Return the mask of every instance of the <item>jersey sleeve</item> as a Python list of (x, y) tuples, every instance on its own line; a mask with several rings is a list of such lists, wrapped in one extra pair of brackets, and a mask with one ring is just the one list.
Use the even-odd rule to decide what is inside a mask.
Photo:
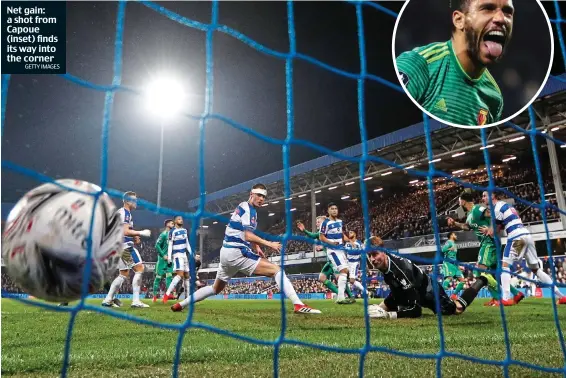
[(122, 225), (123, 224), (129, 224), (130, 220), (130, 215), (128, 214), (126, 214), (126, 212), (124, 208), (122, 208), (118, 210)]
[(319, 232), (311, 232), (307, 230), (304, 231), (304, 232), (307, 236), (308, 237), (314, 239), (318, 239), (319, 237)]
[(409, 51), (403, 53), (397, 57), (396, 61), (400, 79), (407, 90), (416, 101), (420, 103), (422, 101), (429, 84), (429, 80), (428, 65), (425, 59), (415, 51)]
[(167, 242), (167, 234), (166, 232), (162, 232), (159, 237), (156, 243), (155, 248), (158, 254), (158, 256), (163, 257), (167, 254), (166, 244)]
[(241, 223), (244, 230), (249, 230), (253, 231), (253, 228), (251, 224), (251, 212), (247, 203), (243, 203), (238, 206), (237, 211), (240, 218)]
[(326, 236), (328, 221), (327, 219), (322, 222), (322, 223), (319, 230), (319, 237), (320, 235), (324, 235)]
[(485, 211), (488, 209), (484, 206), (480, 205), (481, 206), (475, 206), (472, 211), (472, 217), (475, 223), (477, 223), (482, 220), (485, 219)]
[(444, 254), (448, 253), (449, 249), (450, 251), (451, 246), (450, 241), (448, 241), (443, 245), (442, 249), (442, 253)]
[(499, 203), (497, 203), (494, 207), (495, 216), (496, 220), (503, 221), (504, 216), (504, 212), (508, 209), (504, 206), (508, 204), (502, 205)]
[(395, 277), (399, 277), (399, 282), (402, 288), (402, 298), (397, 299), (399, 305), (409, 308), (414, 307), (419, 307), (419, 294), (417, 289), (415, 286), (415, 277), (413, 271), (413, 264), (408, 260), (395, 256), (388, 256), (391, 260), (390, 267), (391, 271), (395, 270)]

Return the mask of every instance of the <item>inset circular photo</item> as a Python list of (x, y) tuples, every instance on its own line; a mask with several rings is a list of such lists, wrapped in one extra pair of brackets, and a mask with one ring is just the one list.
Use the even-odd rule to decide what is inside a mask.
[(554, 45), (552, 30), (548, 16), (539, 0), (520, 1), (506, 0), (409, 0), (404, 5), (397, 19), (394, 31), (392, 45), (393, 60), (399, 80), (411, 100), (424, 112), (433, 118), (451, 126), (468, 128), (489, 127), (509, 121), (524, 111), (535, 100), (547, 81), (552, 66)]

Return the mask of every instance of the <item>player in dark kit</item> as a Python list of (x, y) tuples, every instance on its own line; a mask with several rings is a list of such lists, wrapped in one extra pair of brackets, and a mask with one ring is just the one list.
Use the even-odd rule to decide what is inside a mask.
[(368, 310), (370, 317), (387, 319), (406, 318), (416, 318), (421, 316), (423, 307), (430, 309), (436, 314), (436, 303), (433, 285), (437, 286), (439, 296), (441, 315), (457, 315), (463, 312), (464, 306), (460, 303), (449, 298), (440, 283), (436, 282), (410, 260), (380, 251), (368, 251), (370, 262), (383, 274), (385, 283), (390, 287), (391, 292), (380, 305), (371, 305)]
[(512, 0), (452, 0), (455, 9), (452, 14), (452, 38), (446, 42), (434, 43), (400, 54), (396, 60), (397, 67), (401, 81), (414, 100), (430, 113), (445, 121), (464, 126), (481, 126), (500, 121), (503, 109), (503, 99), (499, 87), (487, 67), (501, 61), (512, 35), (514, 9)]

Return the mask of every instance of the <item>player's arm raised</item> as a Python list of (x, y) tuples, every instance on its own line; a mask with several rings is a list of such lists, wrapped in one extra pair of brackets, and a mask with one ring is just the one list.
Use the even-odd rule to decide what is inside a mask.
[(297, 228), (301, 231), (307, 235), (307, 237), (314, 239), (319, 239), (319, 232), (311, 232), (307, 230), (302, 222), (297, 222)]

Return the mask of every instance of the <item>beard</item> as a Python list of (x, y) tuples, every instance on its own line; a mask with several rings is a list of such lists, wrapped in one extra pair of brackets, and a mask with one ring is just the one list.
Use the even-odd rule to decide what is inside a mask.
[(480, 37), (481, 33), (476, 32), (471, 26), (466, 24), (464, 30), (465, 35), (467, 52), (471, 60), (476, 64), (482, 65), (480, 57)]

